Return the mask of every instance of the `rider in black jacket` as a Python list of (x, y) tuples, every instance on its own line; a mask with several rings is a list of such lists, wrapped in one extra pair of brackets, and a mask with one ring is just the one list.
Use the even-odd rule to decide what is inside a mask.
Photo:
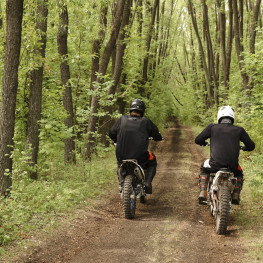
[(224, 106), (219, 109), (217, 116), (218, 124), (210, 124), (195, 138), (195, 143), (204, 146), (207, 144), (206, 140), (210, 137), (210, 159), (206, 160), (201, 166), (199, 203), (204, 205), (207, 198), (207, 186), (210, 172), (216, 172), (223, 167), (230, 168), (234, 173), (235, 177), (237, 177), (237, 184), (232, 197), (232, 204), (239, 204), (240, 198), (240, 193), (243, 183), (243, 173), (238, 161), (240, 149), (240, 141), (246, 145), (241, 148), (245, 151), (250, 151), (254, 150), (255, 146), (254, 142), (250, 138), (244, 128), (233, 125), (235, 116), (234, 109), (229, 106)]
[(149, 137), (156, 141), (161, 141), (162, 137), (156, 125), (152, 121), (147, 118), (143, 117), (145, 110), (145, 105), (143, 101), (139, 99), (135, 99), (131, 101), (130, 111), (130, 115), (126, 116), (126, 115), (121, 116), (116, 122), (111, 129), (109, 133), (109, 137), (117, 144), (116, 149), (116, 155), (119, 166), (123, 160), (128, 159), (136, 159), (141, 166), (146, 169), (146, 179), (145, 183), (146, 189), (146, 193), (151, 194), (152, 192), (152, 184), (151, 184), (156, 172), (157, 163), (155, 155), (148, 151)]

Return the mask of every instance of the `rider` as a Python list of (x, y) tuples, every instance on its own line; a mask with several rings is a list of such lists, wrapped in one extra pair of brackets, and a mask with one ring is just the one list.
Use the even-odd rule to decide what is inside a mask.
[(237, 184), (232, 196), (232, 204), (239, 204), (240, 200), (240, 194), (243, 184), (243, 173), (238, 161), (240, 149), (240, 140), (246, 146), (242, 146), (242, 150), (246, 151), (250, 151), (254, 150), (255, 146), (254, 142), (250, 138), (244, 128), (233, 125), (235, 117), (235, 112), (233, 108), (229, 106), (224, 106), (219, 109), (217, 116), (218, 124), (209, 124), (195, 139), (195, 143), (203, 146), (207, 145), (206, 139), (210, 138), (210, 159), (206, 160), (201, 166), (200, 171), (200, 188), (199, 203), (204, 205), (207, 198), (207, 186), (209, 178), (209, 174), (216, 172), (223, 167), (230, 168), (234, 173), (234, 175), (237, 179)]
[[(110, 130), (109, 137), (117, 144), (116, 149), (116, 155), (118, 163), (118, 167), (121, 164), (122, 160), (129, 159), (136, 159), (143, 169), (147, 169), (146, 171), (145, 190), (147, 194), (152, 194), (152, 181), (156, 173), (157, 162), (155, 155), (148, 151), (149, 137), (156, 141), (161, 141), (162, 137), (156, 125), (149, 119), (143, 117), (145, 110), (145, 104), (142, 100), (138, 99), (131, 100), (130, 111), (130, 115), (124, 115), (119, 118)], [(120, 185), (122, 183), (120, 177), (119, 178)]]

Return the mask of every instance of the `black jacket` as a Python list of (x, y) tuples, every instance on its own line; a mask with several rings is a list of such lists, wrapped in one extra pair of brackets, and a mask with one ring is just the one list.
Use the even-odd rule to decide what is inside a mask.
[(156, 141), (162, 141), (162, 136), (159, 131), (155, 124), (149, 119), (136, 116), (130, 116), (122, 115), (116, 122), (111, 129), (109, 133), (109, 137), (117, 144), (116, 149), (116, 156), (119, 164), (122, 160), (129, 159), (136, 159), (141, 165), (149, 160), (149, 153), (148, 151), (149, 137), (151, 137)]
[(238, 168), (238, 161), (240, 149), (240, 141), (244, 143), (245, 147), (244, 148), (245, 151), (250, 151), (254, 150), (255, 146), (254, 142), (250, 138), (244, 128), (225, 123), (218, 124), (210, 124), (195, 138), (195, 143), (201, 145), (205, 145), (205, 140), (210, 139), (210, 166), (215, 169), (219, 169), (223, 167), (228, 167), (234, 171)]

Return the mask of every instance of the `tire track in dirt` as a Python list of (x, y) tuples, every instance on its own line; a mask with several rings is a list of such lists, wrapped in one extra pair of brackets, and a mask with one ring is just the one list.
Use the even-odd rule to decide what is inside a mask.
[(165, 132), (165, 141), (153, 146), (158, 162), (157, 174), (153, 182), (153, 195), (147, 198), (146, 204), (137, 204), (135, 219), (131, 220), (124, 219), (117, 186), (117, 178), (113, 191), (108, 193), (95, 202), (93, 210), (87, 208), (76, 210), (77, 218), (63, 223), (61, 228), (55, 231), (52, 236), (48, 235), (31, 254), (18, 262), (53, 262), (90, 263), (105, 262), (110, 263), (119, 262), (130, 263), (145, 262), (149, 263), (154, 262), (185, 262), (192, 263), (211, 262), (215, 263), (220, 262), (232, 263), (249, 262), (245, 258), (246, 250), (238, 237), (238, 229), (233, 220), (230, 220), (229, 233), (225, 236), (217, 236), (214, 229), (214, 221), (206, 206), (200, 206), (197, 201), (198, 194), (197, 177), (200, 165), (204, 158), (203, 149), (194, 144), (194, 136), (190, 128), (182, 126), (175, 120), (174, 125)]

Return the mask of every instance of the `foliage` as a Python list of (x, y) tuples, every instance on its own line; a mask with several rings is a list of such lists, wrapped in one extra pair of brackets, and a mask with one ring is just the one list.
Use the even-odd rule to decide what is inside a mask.
[[(110, 152), (100, 151), (96, 159), (90, 163), (84, 163), (79, 159), (78, 165), (69, 165), (65, 166), (62, 162), (50, 163), (50, 174), (47, 176), (42, 176), (39, 181), (33, 181), (23, 174), (19, 174), (20, 171), (15, 171), (13, 179), (12, 199), (0, 199), (0, 246), (6, 245), (15, 239), (26, 239), (32, 231), (43, 228), (47, 225), (53, 225), (57, 223), (58, 218), (66, 212), (69, 212), (72, 207), (78, 205), (89, 205), (89, 200), (94, 197), (100, 195), (116, 181), (115, 171), (116, 167), (115, 156), (112, 148)], [(58, 159), (58, 155), (53, 157)]]
[[(257, 28), (256, 51), (253, 55), (249, 50), (251, 18), (252, 12), (244, 9), (244, 34), (243, 38), (244, 52), (241, 54), (244, 58), (241, 71), (233, 40), (229, 81), (226, 88), (223, 83), (223, 68), (218, 35), (218, 10), (214, 1), (193, 1), (198, 29), (204, 49), (205, 61), (208, 61), (207, 32), (209, 28), (213, 50), (214, 62), (218, 61), (217, 68), (218, 82), (209, 81), (206, 75), (198, 41), (193, 26), (188, 7), (189, 1), (160, 1), (159, 24), (155, 21), (150, 49), (147, 54), (146, 44), (151, 16), (151, 9), (146, 4), (154, 1), (143, 1), (144, 5), (136, 8), (133, 2), (130, 22), (124, 42), (127, 46), (124, 52), (121, 78), (115, 94), (109, 96), (108, 91), (113, 83), (113, 63), (109, 64), (103, 83), (93, 83), (96, 89), (90, 90), (92, 63), (92, 45), (102, 28), (100, 21), (100, 11), (102, 6), (108, 6), (107, 21), (105, 28), (105, 37), (100, 52), (101, 56), (110, 37), (114, 15), (113, 1), (107, 0), (96, 1), (68, 0), (62, 2), (67, 5), (69, 16), (68, 39), (68, 56), (67, 61), (70, 68), (70, 82), (72, 90), (74, 117), (74, 126), (68, 129), (64, 124), (64, 120), (67, 116), (63, 106), (63, 90), (60, 83), (60, 62), (57, 45), (58, 13), (57, 1), (49, 1), (49, 7), (46, 54), (44, 62), (35, 50), (39, 47), (40, 32), (35, 29), (37, 0), (25, 0), (24, 5), (23, 30), (19, 72), (19, 81), (17, 97), (13, 159), (13, 181), (12, 200), (1, 200), (0, 219), (0, 244), (6, 244), (28, 230), (32, 230), (28, 223), (36, 223), (35, 228), (47, 223), (48, 219), (89, 197), (93, 196), (101, 190), (100, 186), (111, 181), (107, 176), (113, 168), (113, 162), (102, 164), (105, 160), (94, 156), (91, 163), (82, 161), (81, 152), (85, 146), (89, 116), (92, 111), (89, 98), (97, 96), (99, 103), (98, 111), (93, 115), (99, 117), (98, 128), (95, 133), (98, 140), (102, 137), (101, 130), (105, 124), (105, 116), (116, 120), (122, 106), (127, 113), (130, 101), (136, 97), (144, 99), (147, 105), (146, 114), (163, 131), (167, 117), (175, 115), (184, 123), (201, 127), (216, 121), (216, 114), (219, 107), (227, 103), (236, 109), (236, 124), (244, 127), (256, 144), (256, 154), (246, 159), (245, 166), (254, 168), (248, 170), (249, 181), (253, 194), (253, 200), (262, 200), (262, 184), (261, 163), (263, 124), (263, 106), (262, 77), (263, 69), (262, 32)], [(38, 162), (36, 168), (41, 180), (33, 182), (28, 179), (28, 172), (33, 168), (28, 167), (29, 151), (25, 151), (25, 146), (29, 99), (30, 71), (38, 67), (44, 63), (42, 118), (40, 122), (40, 142)], [(64, 166), (64, 140), (70, 138), (74, 129), (77, 157), (77, 166)], [(0, 82), (3, 74), (5, 39), (5, 21), (0, 31)], [(246, 72), (253, 84), (252, 90), (244, 90), (241, 74)], [(215, 84), (218, 84), (218, 105), (214, 98), (209, 102), (209, 87), (215, 88)], [(204, 27), (202, 5), (206, 2), (208, 8), (209, 26)], [(147, 82), (143, 83), (143, 65), (147, 55), (149, 60)], [(97, 145), (97, 154), (107, 156), (106, 149), (100, 141)], [(138, 12), (143, 12), (143, 20), (139, 21)], [(106, 172), (100, 167), (111, 167)], [(1, 3), (1, 9), (5, 10), (5, 3)], [(0, 16), (5, 20), (5, 11)], [(229, 27), (228, 20), (226, 26), (226, 32)], [(161, 11), (164, 3), (164, 12)], [(142, 25), (142, 31), (138, 30)]]

